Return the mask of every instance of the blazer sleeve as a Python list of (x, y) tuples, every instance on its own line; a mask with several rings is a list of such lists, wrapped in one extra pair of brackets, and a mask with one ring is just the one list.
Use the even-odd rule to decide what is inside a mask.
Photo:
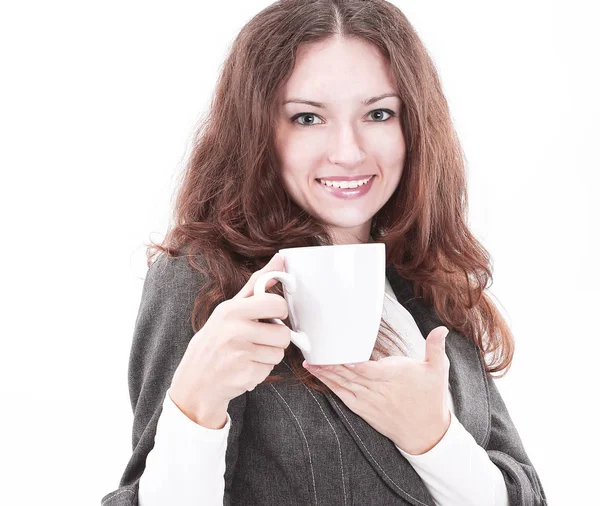
[(491, 427), (490, 436), (485, 447), (490, 459), (502, 472), (507, 488), (509, 496), (509, 505), (514, 506), (547, 506), (547, 499), (539, 477), (525, 450), (520, 437), (497, 387), (494, 378), (486, 375), (489, 388), (491, 419)]
[[(107, 494), (101, 500), (101, 506), (138, 506), (139, 480), (145, 468), (146, 459), (154, 444), (154, 439), (165, 396), (170, 386), (174, 374), (194, 334), (191, 317), (195, 299), (203, 281), (202, 275), (188, 264), (186, 257), (170, 257), (161, 253), (149, 268), (143, 286), (142, 295), (134, 328), (128, 368), (128, 379), (129, 393), (133, 414), (132, 441), (132, 453), (123, 473), (118, 488)], [(229, 502), (229, 492), (237, 459), (237, 444), (241, 430), (247, 396), (241, 395), (230, 401), (228, 410), (232, 423), (228, 436), (225, 479), (225, 505)]]

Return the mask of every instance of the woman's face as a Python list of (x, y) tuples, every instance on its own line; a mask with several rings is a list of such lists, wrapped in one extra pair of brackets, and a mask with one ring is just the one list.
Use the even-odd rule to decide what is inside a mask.
[[(280, 90), (278, 123), (275, 144), (286, 191), (295, 202), (312, 215), (320, 218), (328, 224), (336, 243), (368, 242), (371, 219), (390, 197), (400, 181), (405, 157), (405, 143), (399, 117), (401, 104), (386, 63), (376, 47), (361, 40), (334, 38), (323, 42), (304, 46), (298, 50), (296, 64), (291, 77)], [(377, 97), (388, 94), (394, 95), (379, 99)], [(309, 104), (300, 101), (315, 102)]]

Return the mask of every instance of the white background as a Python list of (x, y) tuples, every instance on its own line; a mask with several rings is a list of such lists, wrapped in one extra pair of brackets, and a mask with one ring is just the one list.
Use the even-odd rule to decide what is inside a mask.
[[(131, 453), (131, 414), (127, 386), (128, 355), (145, 273), (144, 243), (164, 236), (176, 185), (195, 124), (208, 106), (221, 63), (238, 30), (270, 1), (168, 2), (99, 1), (4, 2), (0, 8), (0, 142), (2, 245), (2, 294), (0, 392), (3, 402), (0, 435), (3, 504), (99, 504), (101, 497), (116, 488)], [(529, 455), (540, 476), (551, 505), (582, 504), (596, 496), (598, 440), (594, 406), (598, 401), (598, 253), (599, 99), (597, 9), (594, 1), (551, 2), (538, 0), (488, 1), (396, 1), (416, 28), (436, 62), (468, 162), (471, 229), (493, 256), (495, 294), (517, 338), (513, 368), (498, 384)]]

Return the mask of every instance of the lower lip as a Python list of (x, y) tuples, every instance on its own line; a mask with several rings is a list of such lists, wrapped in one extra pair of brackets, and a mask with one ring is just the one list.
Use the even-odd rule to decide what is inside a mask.
[(353, 188), (336, 188), (332, 186), (328, 186), (318, 181), (315, 181), (323, 190), (327, 192), (331, 195), (339, 198), (346, 199), (352, 199), (359, 198), (367, 194), (371, 187), (376, 176), (372, 176), (370, 180), (365, 184), (359, 187)]

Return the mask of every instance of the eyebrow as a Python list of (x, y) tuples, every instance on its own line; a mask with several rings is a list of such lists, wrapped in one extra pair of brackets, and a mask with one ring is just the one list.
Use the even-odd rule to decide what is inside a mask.
[[(320, 108), (326, 109), (325, 104), (318, 102), (297, 98), (293, 98), (287, 100), (283, 102), (283, 105), (290, 103), (299, 103), (311, 105), (315, 107)], [(392, 93), (386, 93), (361, 101), (361, 103), (367, 106), (378, 101), (388, 97), (395, 97), (400, 99), (400, 96), (396, 93), (390, 92)]]

